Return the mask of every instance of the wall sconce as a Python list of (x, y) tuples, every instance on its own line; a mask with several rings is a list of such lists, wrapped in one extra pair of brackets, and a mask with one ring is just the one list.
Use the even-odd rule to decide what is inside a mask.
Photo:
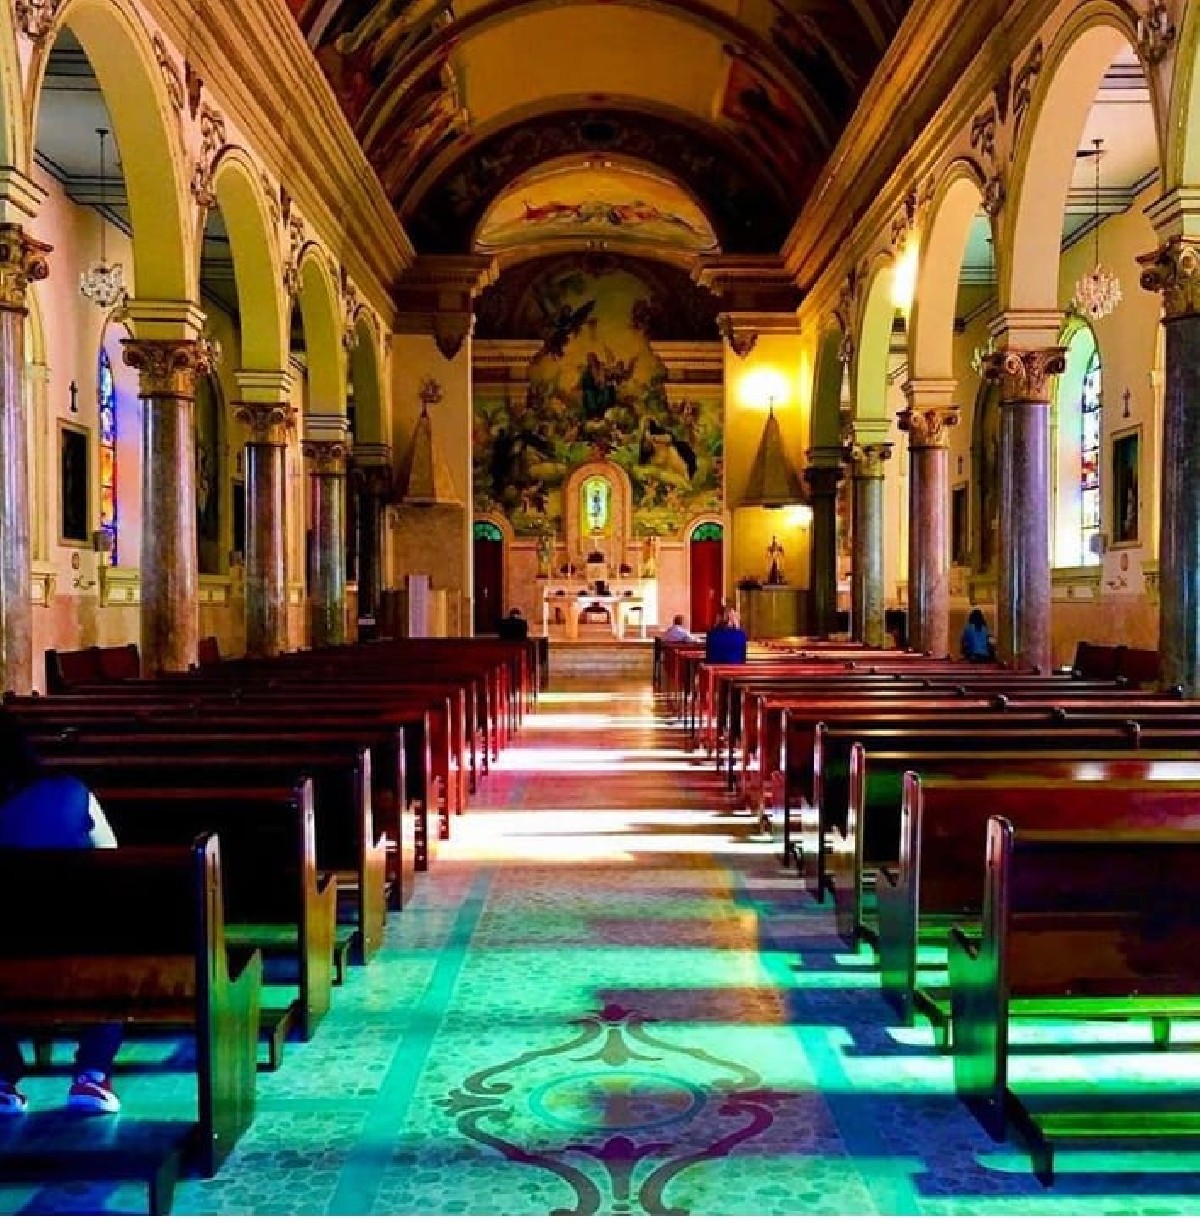
[(745, 374), (741, 381), (739, 389), (740, 397), (743, 403), (754, 408), (772, 410), (774, 406), (784, 406), (788, 403), (789, 382), (785, 375), (777, 368), (767, 365), (759, 365)]
[(911, 309), (915, 296), (919, 249), (915, 236), (910, 236), (897, 259), (892, 271), (891, 295), (892, 305), (907, 316)]

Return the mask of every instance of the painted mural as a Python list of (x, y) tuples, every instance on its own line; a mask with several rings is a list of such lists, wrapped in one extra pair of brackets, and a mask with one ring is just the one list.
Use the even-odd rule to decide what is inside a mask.
[(664, 364), (655, 353), (642, 326), (649, 287), (624, 269), (593, 274), (567, 267), (548, 274), (530, 286), (530, 309), (540, 324), (541, 344), (531, 361), (523, 393), (481, 387), (475, 395), (474, 490), (476, 509), (504, 512), (519, 535), (563, 534), (562, 485), (574, 467), (591, 460), (609, 460), (627, 471), (633, 487), (633, 535), (675, 536), (696, 513), (719, 510), (722, 468), (722, 398), (720, 386), (682, 395), (672, 394)]

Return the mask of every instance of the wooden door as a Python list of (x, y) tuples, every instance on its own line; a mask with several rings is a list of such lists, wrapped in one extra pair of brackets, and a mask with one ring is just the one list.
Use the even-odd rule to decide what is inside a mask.
[(488, 523), (476, 523), (474, 535), (473, 560), (474, 576), (473, 583), (474, 633), (496, 633), (499, 620), (504, 616), (504, 553), (503, 538), (498, 528)]
[(704, 524), (693, 533), (690, 545), (690, 627), (693, 632), (705, 632), (714, 621), (723, 598), (723, 532), (717, 524)]

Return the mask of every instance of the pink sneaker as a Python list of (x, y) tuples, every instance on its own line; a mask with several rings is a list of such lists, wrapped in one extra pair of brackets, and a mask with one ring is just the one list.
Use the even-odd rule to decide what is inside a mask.
[(15, 1116), (25, 1114), (28, 1110), (28, 1101), (25, 1095), (18, 1090), (15, 1084), (7, 1082), (0, 1082), (0, 1116)]
[(111, 1114), (120, 1111), (120, 1100), (113, 1090), (109, 1077), (94, 1071), (84, 1071), (76, 1076), (70, 1087), (67, 1102), (68, 1110), (81, 1113), (98, 1114)]

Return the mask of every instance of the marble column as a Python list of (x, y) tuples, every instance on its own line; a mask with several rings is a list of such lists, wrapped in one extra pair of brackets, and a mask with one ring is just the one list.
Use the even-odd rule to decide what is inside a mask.
[(273, 657), (287, 649), (287, 579), (285, 525), (285, 459), (288, 430), (294, 425), (295, 411), (289, 403), (264, 404), (244, 403), (236, 405), (236, 417), (250, 427), (246, 448), (246, 528), (245, 607), (246, 652), (248, 657)]
[(852, 584), (852, 636), (867, 645), (879, 647), (886, 643), (884, 605), (884, 464), (891, 455), (890, 442), (853, 446), (853, 561)]
[(1049, 673), (1052, 661), (1049, 519), (1051, 493), (1049, 471), (1050, 378), (1065, 369), (1065, 348), (1054, 347), (1035, 349), (1006, 348), (990, 355), (985, 371), (987, 378), (1000, 384), (999, 520), (997, 610), (995, 637), (998, 659), (1013, 667)]
[(912, 649), (940, 658), (949, 654), (949, 474), (947, 430), (959, 421), (957, 407), (927, 403), (922, 383), (909, 383), (905, 388), (910, 407), (899, 414), (899, 425), (909, 438), (909, 520), (908, 629), (909, 643)]
[(312, 585), (309, 593), (310, 613), (310, 639), (313, 647), (344, 644), (346, 640), (346, 584), (345, 539), (346, 470), (349, 447), (345, 440), (305, 440), (302, 451), (310, 463), (309, 472), (313, 484), (312, 561)]
[(52, 248), (27, 236), (19, 224), (0, 223), (0, 680), (3, 690), (26, 694), (32, 690), (33, 668), (30, 526), (30, 494), (25, 367), (25, 328), (28, 283), (48, 276), (47, 256)]
[(123, 341), (124, 363), (139, 372), (144, 421), (143, 442), (143, 519), (141, 549), (141, 645), (143, 673), (150, 676), (160, 671), (183, 672), (196, 663), (199, 621), (194, 408), (197, 376), (207, 369), (205, 350), (196, 339), (131, 339)]
[(1143, 257), (1142, 287), (1162, 294), (1164, 309), (1165, 347), (1165, 388), (1163, 417), (1159, 565), (1159, 632), (1160, 682), (1164, 688), (1179, 686), (1187, 697), (1200, 697), (1200, 241), (1176, 236), (1153, 254)]
[(842, 476), (841, 467), (811, 466), (805, 469), (804, 475), (808, 484), (812, 511), (811, 565), (812, 633), (819, 637), (829, 637), (837, 630), (837, 490)]

